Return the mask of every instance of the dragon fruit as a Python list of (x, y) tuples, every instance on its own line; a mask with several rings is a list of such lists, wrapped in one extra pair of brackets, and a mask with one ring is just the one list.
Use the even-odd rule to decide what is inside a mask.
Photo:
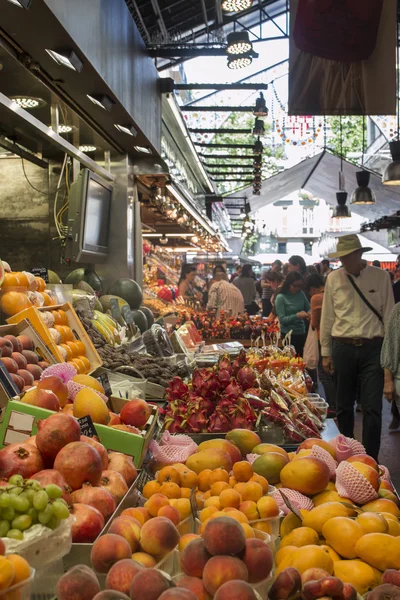
[(223, 355), (219, 360), (217, 364), (217, 370), (222, 371), (226, 370), (226, 372), (227, 370), (231, 376), (232, 372), (232, 367), (229, 355)]
[(220, 384), (220, 389), (223, 390), (227, 387), (230, 382), (231, 378), (231, 374), (230, 373), (227, 369), (224, 369), (219, 371), (218, 376), (218, 380)]
[(241, 367), (245, 366), (247, 363), (247, 357), (246, 352), (244, 349), (239, 352), (239, 354), (233, 363), (232, 367), (233, 373), (236, 376)]
[(235, 379), (231, 379), (231, 380), (228, 386), (226, 387), (224, 392), (224, 396), (228, 396), (233, 399), (239, 398), (242, 395), (243, 391), (241, 387), (237, 382)]
[(240, 368), (236, 376), (239, 383), (242, 386), (243, 390), (251, 389), (257, 381), (255, 371), (249, 366), (247, 365)]
[(200, 370), (196, 369), (193, 375), (192, 384), (192, 389), (200, 396), (207, 398), (213, 398), (218, 390), (220, 385), (217, 377), (215, 372), (210, 368)]
[(230, 425), (227, 417), (222, 413), (220, 411), (216, 410), (211, 416), (209, 420), (208, 432), (213, 433), (228, 432), (230, 429)]
[(183, 381), (180, 377), (174, 377), (169, 383), (166, 392), (166, 397), (169, 402), (173, 401), (177, 399), (181, 399), (189, 392), (189, 388)]

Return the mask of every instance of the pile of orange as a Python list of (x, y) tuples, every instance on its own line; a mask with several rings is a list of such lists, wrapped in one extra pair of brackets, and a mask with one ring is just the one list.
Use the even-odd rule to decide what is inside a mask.
[[(10, 554), (6, 556), (0, 556), (0, 593), (10, 588), (27, 580), (30, 576), (31, 572), (29, 564), (24, 558), (16, 554)], [(19, 598), (21, 593), (18, 589), (9, 593), (11, 594), (6, 594), (7, 598)]]
[(51, 306), (57, 303), (56, 295), (52, 292), (46, 290), (46, 282), (40, 277), (36, 277), (32, 274), (27, 272), (6, 272), (1, 287), (1, 292), (0, 307), (2, 311), (6, 316), (10, 317), (32, 306)]

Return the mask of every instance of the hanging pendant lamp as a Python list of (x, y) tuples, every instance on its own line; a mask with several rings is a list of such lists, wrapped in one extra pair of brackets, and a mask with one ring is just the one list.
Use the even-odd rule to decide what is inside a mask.
[(262, 92), (260, 92), (260, 96), (256, 99), (256, 103), (255, 108), (253, 112), (254, 116), (259, 117), (264, 117), (268, 116), (268, 108), (267, 108), (264, 96)]
[(364, 162), (365, 142), (366, 120), (364, 115), (363, 120), (363, 129), (362, 152), (362, 168), (363, 170), (356, 173), (356, 177), (358, 186), (352, 195), (350, 203), (354, 205), (370, 205), (375, 204), (376, 200), (376, 196), (369, 186), (370, 177), (370, 173), (364, 170)]
[(400, 141), (393, 141), (389, 143), (389, 144), (392, 161), (386, 168), (383, 175), (382, 180), (383, 185), (400, 185)]
[(253, 130), (253, 135), (258, 136), (262, 136), (265, 134), (264, 121), (263, 121), (260, 119), (256, 118)]
[(346, 191), (340, 191), (336, 193), (337, 203), (333, 210), (332, 217), (335, 218), (347, 218), (351, 217), (351, 212), (349, 207), (346, 203), (348, 195)]

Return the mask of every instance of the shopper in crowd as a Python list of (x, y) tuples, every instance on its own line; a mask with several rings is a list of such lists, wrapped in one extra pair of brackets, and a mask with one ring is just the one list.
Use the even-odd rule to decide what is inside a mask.
[(286, 278), (289, 272), (289, 263), (285, 263), (282, 268), (282, 273), (284, 277), (285, 278)]
[(388, 269), (385, 269), (388, 273), (390, 277), (392, 284), (393, 285), (395, 281), (394, 274), (394, 272)]
[(178, 284), (178, 295), (183, 298), (191, 301), (198, 300), (202, 300), (202, 294), (200, 290), (196, 287), (195, 282), (197, 270), (195, 265), (187, 264), (182, 265), (181, 275)]
[(271, 308), (270, 319), (273, 320), (276, 316), (275, 304), (277, 296), (280, 292), (281, 287), (285, 279), (281, 273), (270, 270), (267, 274), (267, 279), (271, 288), (273, 293), (271, 297)]
[(260, 283), (261, 283), (261, 288), (262, 310), (262, 317), (267, 318), (271, 312), (272, 308), (271, 298), (274, 292), (271, 287), (270, 282), (268, 278), (268, 274), (274, 272), (272, 271), (264, 270)]
[(389, 321), (386, 331), (382, 348), (381, 359), (381, 364), (384, 369), (384, 395), (391, 403), (392, 420), (389, 426), (389, 430), (397, 430), (400, 426), (400, 304), (396, 304)]
[(301, 274), (303, 278), (307, 275), (307, 267), (305, 261), (302, 256), (294, 255), (289, 258), (288, 269), (289, 273), (294, 271), (299, 273)]
[(217, 310), (217, 317), (219, 317), (221, 311), (229, 312), (233, 317), (237, 317), (239, 313), (244, 313), (245, 309), (243, 297), (239, 289), (234, 285), (228, 282), (228, 276), (219, 270), (214, 277), (214, 281), (209, 291), (207, 310)]
[(273, 272), (282, 273), (283, 263), (278, 259), (277, 259), (272, 263), (271, 267), (271, 271)]
[(371, 250), (371, 248), (363, 248), (357, 235), (346, 235), (339, 238), (337, 249), (330, 257), (340, 259), (343, 267), (331, 273), (326, 281), (321, 323), (321, 348), (324, 369), (335, 376), (337, 391), (337, 417), (339, 429), (345, 436), (354, 437), (354, 406), (359, 385), (363, 417), (363, 443), (368, 454), (377, 460), (380, 447), (384, 375), (380, 360), (385, 325), (387, 326), (394, 303), (391, 283), (388, 274), (383, 270), (371, 267), (362, 258), (363, 253)]
[(400, 280), (400, 267), (396, 267), (395, 271), (394, 272), (394, 281), (395, 283)]
[(231, 276), (230, 281), (230, 283), (233, 283), (234, 280), (241, 275), (242, 270), (242, 266), (241, 265), (237, 265), (234, 272)]
[(321, 264), (319, 263), (314, 263), (314, 266), (316, 270), (318, 275), (322, 276)]
[(323, 259), (320, 264), (321, 274), (325, 279), (332, 271), (331, 267), (330, 266), (330, 261), (327, 259)]
[(311, 314), (310, 324), (313, 330), (316, 330), (318, 337), (319, 357), (319, 361), (317, 370), (318, 378), (324, 389), (326, 401), (329, 403), (328, 416), (333, 419), (336, 414), (336, 388), (332, 374), (328, 373), (323, 369), (321, 352), (320, 337), (320, 327), (325, 284), (324, 279), (320, 276), (315, 274), (309, 276), (305, 281), (304, 289), (307, 295), (310, 298)]
[(298, 272), (292, 271), (286, 278), (276, 299), (275, 304), (276, 313), (279, 320), (282, 338), (292, 330), (291, 343), (295, 348), (298, 355), (302, 356), (306, 337), (306, 324), (309, 320), (310, 304), (303, 291), (303, 287), (304, 283), (303, 278)]
[(254, 315), (259, 312), (259, 308), (258, 304), (256, 300), (257, 295), (256, 284), (254, 280), (254, 274), (252, 269), (252, 265), (247, 264), (242, 267), (241, 275), (235, 278), (233, 285), (237, 287), (242, 294), (244, 300), (245, 308), (249, 315)]
[(226, 270), (222, 264), (218, 264), (213, 268), (212, 275), (213, 275), (211, 280), (209, 281), (208, 288), (209, 289), (214, 282), (219, 281), (221, 280), (220, 276), (217, 280), (216, 276), (220, 274), (225, 275), (226, 275)]
[(396, 274), (395, 272), (395, 277), (393, 287), (394, 300), (396, 304), (400, 302), (400, 279), (396, 280)]
[(381, 262), (379, 260), (375, 260), (372, 262), (372, 266), (377, 268), (381, 268)]
[(318, 275), (318, 271), (315, 265), (310, 265), (306, 267), (305, 277), (307, 277), (313, 275)]

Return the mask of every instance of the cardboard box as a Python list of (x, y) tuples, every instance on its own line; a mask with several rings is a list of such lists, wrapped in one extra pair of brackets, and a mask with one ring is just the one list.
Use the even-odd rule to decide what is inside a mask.
[(39, 308), (32, 307), (24, 310), (6, 321), (13, 324), (18, 323), (23, 319), (27, 319), (31, 324), (39, 335), (45, 342), (50, 351), (56, 358), (59, 363), (64, 362), (64, 359), (42, 319), (40, 313), (56, 310), (62, 310), (66, 312), (68, 319), (68, 325), (72, 330), (76, 339), (82, 341), (85, 346), (86, 352), (86, 356), (90, 362), (90, 373), (102, 366), (102, 361), (71, 304), (67, 303), (65, 304)]
[[(33, 341), (35, 350), (42, 360), (47, 362), (51, 365), (57, 362), (57, 360), (42, 338), (33, 327), (29, 321), (24, 319), (17, 324), (0, 326), (0, 337), (3, 337), (7, 335), (13, 335), (15, 336), (24, 335)], [(18, 395), (19, 391), (15, 386), (7, 371), (0, 361), (0, 408), (4, 408), (8, 401), (12, 398)]]
[[(37, 424), (38, 420), (46, 418), (54, 413), (51, 411), (34, 406), (22, 403), (17, 399), (12, 399), (7, 405), (2, 423), (0, 425), (0, 448), (15, 442), (21, 443), (37, 433)], [(95, 424), (95, 429), (100, 440), (107, 450), (119, 452), (132, 456), (135, 466), (139, 469), (144, 459), (149, 445), (153, 437), (157, 422), (158, 411), (157, 407), (153, 407), (149, 420), (140, 435), (114, 429), (103, 425)]]

